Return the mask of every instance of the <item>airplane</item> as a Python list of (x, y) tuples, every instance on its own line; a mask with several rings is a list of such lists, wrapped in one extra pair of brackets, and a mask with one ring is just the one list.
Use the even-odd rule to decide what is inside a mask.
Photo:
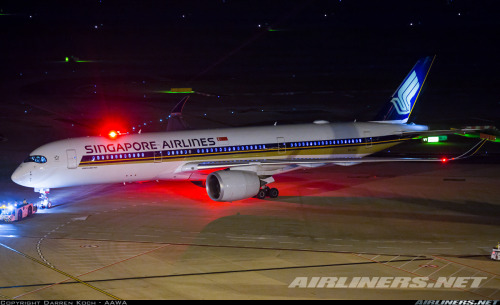
[[(408, 124), (408, 120), (425, 83), (435, 58), (430, 56), (419, 59), (373, 121), (359, 122), (330, 123), (325, 121), (303, 124), (229, 128), (205, 130), (183, 130), (120, 135), (79, 137), (52, 142), (35, 149), (13, 173), (11, 179), (19, 185), (32, 188), (44, 196), (53, 188), (98, 184), (164, 180), (186, 180), (203, 183), (210, 200), (230, 202), (255, 197), (261, 199), (268, 197), (277, 198), (280, 191), (267, 185), (275, 181), (274, 175), (306, 167), (316, 167), (329, 164), (352, 165), (367, 162), (410, 161), (447, 161), (438, 159), (400, 158), (373, 158), (368, 156), (431, 131), (424, 125)], [(179, 115), (187, 97), (174, 108), (173, 113)]]

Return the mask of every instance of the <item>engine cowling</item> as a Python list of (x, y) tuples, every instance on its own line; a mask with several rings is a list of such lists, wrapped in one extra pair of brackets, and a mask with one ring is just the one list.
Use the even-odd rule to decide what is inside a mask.
[(260, 186), (260, 180), (255, 172), (232, 170), (225, 170), (213, 172), (207, 176), (206, 183), (206, 187), (207, 193), (212, 200), (217, 201), (234, 201), (249, 198), (254, 196), (259, 192)]

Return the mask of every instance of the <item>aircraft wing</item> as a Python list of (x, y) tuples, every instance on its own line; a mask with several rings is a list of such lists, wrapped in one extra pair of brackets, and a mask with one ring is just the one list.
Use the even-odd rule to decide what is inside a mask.
[(363, 163), (382, 162), (388, 162), (405, 161), (409, 162), (416, 161), (442, 161), (442, 159), (434, 158), (386, 158), (366, 157), (364, 158), (331, 158), (327, 159), (323, 158), (301, 158), (279, 159), (249, 160), (225, 161), (198, 162), (192, 162), (184, 164), (181, 171), (196, 171), (231, 168), (255, 167), (257, 169), (266, 171), (269, 170), (283, 169), (289, 167), (293, 168), (298, 166), (303, 167), (317, 167), (325, 165), (332, 164), (347, 166)]
[(403, 158), (381, 157), (345, 158), (298, 158), (276, 159), (248, 160), (215, 161), (201, 162), (189, 162), (185, 164), (180, 168), (180, 172), (194, 172), (220, 170), (229, 168), (234, 169), (238, 169), (256, 172), (259, 176), (269, 176), (294, 170), (300, 167), (317, 167), (332, 164), (346, 166), (354, 165), (362, 163), (387, 162), (444, 162), (468, 158), (473, 155), (486, 143), (487, 139), (482, 139), (465, 153), (453, 158)]
[(367, 157), (363, 158), (341, 158), (323, 159), (319, 158), (303, 159), (298, 158), (284, 159), (252, 160), (223, 161), (201, 162), (192, 162), (184, 164), (181, 168), (179, 172), (192, 173), (189, 180), (199, 180), (213, 171), (228, 169), (237, 170), (251, 171), (256, 173), (260, 176), (272, 176), (278, 174), (284, 173), (302, 168), (310, 168), (323, 166), (331, 164), (346, 166), (356, 165), (362, 163), (378, 162), (417, 161), (438, 161), (443, 162), (443, 160), (437, 158), (433, 159), (415, 158), (384, 158)]

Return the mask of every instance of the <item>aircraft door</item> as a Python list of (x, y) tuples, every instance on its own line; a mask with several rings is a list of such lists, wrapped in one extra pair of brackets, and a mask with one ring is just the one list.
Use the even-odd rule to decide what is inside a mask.
[(286, 145), (284, 137), (277, 137), (277, 141), (278, 151), (279, 154), (283, 154), (286, 153)]
[(162, 151), (154, 151), (154, 163), (161, 163), (162, 161)]
[(73, 169), (77, 168), (78, 164), (77, 163), (77, 159), (76, 150), (72, 149), (69, 149), (66, 151), (67, 155), (67, 165), (68, 169)]
[(369, 130), (364, 130), (363, 133), (364, 140), (366, 145), (364, 146), (367, 148), (371, 148), (372, 146), (372, 139), (371, 134)]

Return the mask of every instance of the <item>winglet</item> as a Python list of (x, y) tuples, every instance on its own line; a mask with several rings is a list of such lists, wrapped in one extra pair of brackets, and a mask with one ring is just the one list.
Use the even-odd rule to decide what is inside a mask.
[(180, 102), (176, 104), (172, 110), (168, 120), (167, 131), (173, 131), (184, 130), (189, 129), (187, 124), (184, 120), (182, 116), (182, 111), (189, 97), (190, 96), (185, 96)]
[(391, 100), (385, 104), (373, 121), (382, 123), (405, 124), (408, 120), (420, 94), (436, 56), (430, 56), (419, 59), (400, 85), (391, 97)]

